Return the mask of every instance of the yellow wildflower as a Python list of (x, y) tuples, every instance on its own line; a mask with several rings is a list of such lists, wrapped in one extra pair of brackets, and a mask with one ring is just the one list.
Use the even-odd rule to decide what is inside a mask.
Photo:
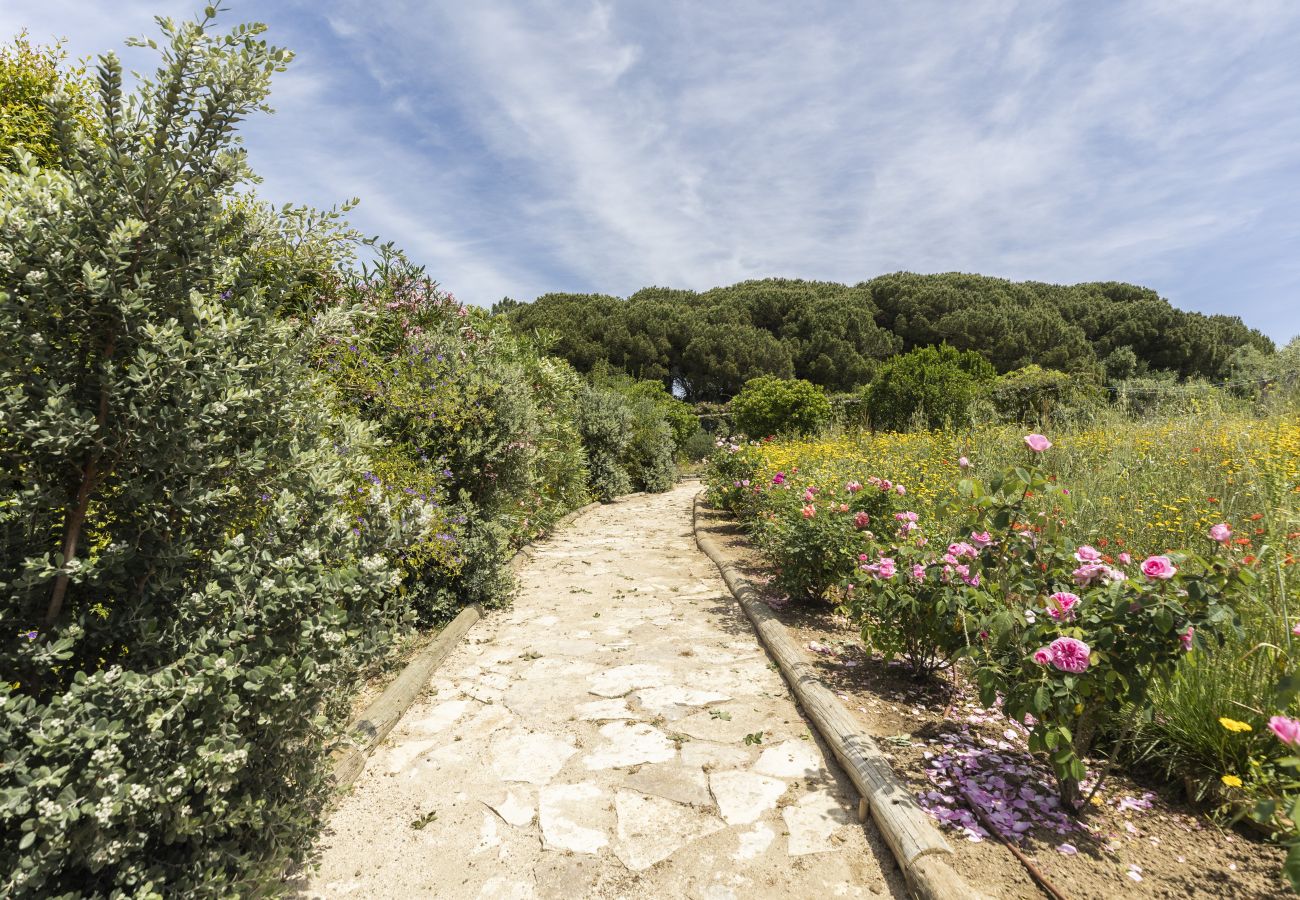
[(1230, 774), (1221, 775), (1221, 782), (1228, 787), (1233, 788), (1238, 788), (1242, 786), (1243, 782), (1238, 776)]
[(1247, 723), (1221, 716), (1218, 720), (1222, 727), (1231, 732), (1249, 732), (1253, 730), (1251, 726)]

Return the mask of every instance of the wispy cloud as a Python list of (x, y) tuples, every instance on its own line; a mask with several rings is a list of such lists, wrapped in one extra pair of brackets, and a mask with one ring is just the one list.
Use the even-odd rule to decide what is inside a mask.
[[(1052, 281), (1116, 279), (1148, 284), (1184, 308), (1235, 313), (1281, 340), (1300, 330), (1300, 62), (1300, 8), (1284, 0), (1051, 4), (1012, 0), (870, 4), (750, 2), (627, 4), (576, 2), (294, 0), (272, 5), (235, 2), (230, 17), (269, 17), (274, 38), (300, 54), (276, 95), (277, 117), (253, 125), (248, 140), (268, 197), (325, 204), (358, 194), (357, 223), (405, 245), (462, 298), (487, 304), (505, 294), (527, 299), (547, 290), (591, 290), (623, 294), (652, 283), (700, 288), (766, 274), (856, 281), (888, 270), (970, 271)], [(185, 14), (188, 3), (9, 0), (0, 11), (0, 29), (66, 34), (75, 53), (104, 49), (118, 36), (146, 30), (150, 11)]]

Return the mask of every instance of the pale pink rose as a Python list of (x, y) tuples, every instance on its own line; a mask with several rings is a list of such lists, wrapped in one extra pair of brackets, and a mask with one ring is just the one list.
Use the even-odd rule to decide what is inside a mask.
[(1094, 548), (1088, 545), (1080, 545), (1077, 549), (1074, 555), (1076, 560), (1083, 563), (1091, 563), (1096, 562), (1101, 559), (1101, 553)]
[(839, 511), (842, 513), (847, 513), (850, 508), (848, 504), (842, 503), (839, 506)]
[(1274, 716), (1269, 720), (1268, 727), (1282, 743), (1290, 745), (1300, 744), (1300, 720), (1290, 718), (1282, 716)]
[(1072, 574), (1077, 585), (1086, 586), (1096, 583), (1111, 583), (1125, 579), (1124, 573), (1102, 563), (1087, 563), (1075, 569)]
[(898, 496), (903, 496), (906, 494), (906, 490), (904, 486), (900, 484), (897, 484), (894, 489)]
[(1142, 562), (1141, 567), (1142, 574), (1149, 579), (1158, 580), (1169, 580), (1178, 570), (1167, 556), (1157, 555), (1148, 558)]
[(1073, 620), (1077, 614), (1075, 607), (1079, 604), (1080, 598), (1075, 594), (1068, 592), (1057, 592), (1050, 595), (1047, 611), (1050, 616), (1059, 621), (1066, 621)]
[(860, 482), (854, 481), (846, 483), (846, 490), (850, 493), (855, 493), (861, 490), (862, 486)]
[(1089, 666), (1090, 648), (1080, 640), (1070, 637), (1061, 637), (1051, 642), (1048, 648), (1051, 653), (1052, 664), (1058, 669), (1072, 673), (1083, 673)]
[(1291, 632), (1294, 636), (1300, 637), (1300, 623), (1297, 623), (1292, 627)]
[(1189, 651), (1193, 648), (1195, 628), (1189, 625), (1186, 631), (1180, 634), (1180, 640), (1182, 647), (1185, 651)]
[(1051, 448), (1052, 444), (1046, 437), (1040, 434), (1035, 433), (1025, 436), (1024, 441), (1027, 447), (1032, 451), (1036, 453), (1041, 453)]
[(1127, 552), (1121, 552), (1118, 556), (1118, 560), (1121, 564), (1126, 565), (1131, 563), (1132, 559), (1131, 555)]
[(1045, 647), (1035, 651), (1032, 657), (1036, 663), (1046, 666), (1052, 662), (1052, 654), (1049, 648)]
[(816, 513), (815, 506), (811, 504), (804, 505), (801, 511), (804, 518), (809, 519), (815, 516)]
[(964, 456), (959, 458), (958, 463), (960, 469), (965, 470), (970, 467), (970, 462), (968, 458)]
[(978, 555), (978, 551), (971, 544), (964, 542), (956, 542), (949, 545), (948, 549), (948, 553), (953, 556), (959, 558), (967, 557), (968, 558), (974, 558)]
[(983, 548), (989, 546), (993, 542), (991, 534), (987, 531), (982, 532), (972, 532), (970, 536), (971, 542), (976, 548)]
[(804, 492), (803, 497), (804, 502), (810, 502), (814, 500), (815, 488), (809, 486)]
[(1214, 540), (1220, 543), (1226, 543), (1231, 539), (1232, 533), (1230, 526), (1225, 523), (1220, 523), (1213, 526), (1209, 529), (1209, 536)]
[(964, 577), (963, 580), (967, 585), (978, 588), (981, 582), (981, 577), (980, 573), (976, 573), (968, 577)]
[(924, 565), (918, 563), (912, 566), (912, 578), (917, 581), (920, 581), (924, 579), (926, 570)]

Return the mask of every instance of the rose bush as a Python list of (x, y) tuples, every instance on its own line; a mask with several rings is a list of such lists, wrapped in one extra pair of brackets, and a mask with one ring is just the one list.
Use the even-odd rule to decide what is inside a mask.
[[(777, 582), (794, 596), (821, 596), (832, 591), (861, 630), (866, 645), (887, 658), (900, 657), (919, 675), (929, 675), (964, 657), (987, 706), (999, 703), (1007, 714), (1031, 727), (1030, 747), (1049, 756), (1065, 802), (1077, 806), (1086, 756), (1101, 725), (1113, 726), (1121, 716), (1149, 716), (1151, 683), (1168, 676), (1190, 649), (1211, 646), (1238, 625), (1233, 605), (1255, 580), (1251, 568), (1225, 552), (1205, 558), (1188, 551), (1152, 555), (1141, 561), (1106, 555), (1080, 539), (1071, 526), (1075, 497), (1046, 472), (1042, 461), (1053, 445), (1044, 434), (1025, 435), (1022, 460), (987, 479), (975, 477), (968, 462), (952, 467), (956, 485), (937, 525), (913, 511), (877, 506), (869, 511), (869, 523), (854, 524), (864, 497), (899, 497), (882, 478), (862, 478), (875, 488), (860, 493), (828, 486), (826, 477), (779, 472), (768, 485), (751, 468), (748, 488), (736, 481), (733, 508), (747, 511), (759, 543), (775, 565)], [(1222, 548), (1222, 534), (1217, 530), (1211, 546)]]

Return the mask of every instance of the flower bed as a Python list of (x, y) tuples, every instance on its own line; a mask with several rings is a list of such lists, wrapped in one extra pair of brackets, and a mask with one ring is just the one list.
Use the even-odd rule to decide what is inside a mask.
[(888, 753), (898, 774), (948, 832), (955, 852), (953, 866), (975, 888), (990, 897), (1038, 898), (1044, 895), (973, 812), (972, 800), (1060, 890), (1072, 898), (1167, 896), (1275, 896), (1282, 890), (1277, 873), (1286, 853), (1276, 846), (1214, 827), (1195, 806), (1183, 800), (1181, 788), (1116, 772), (1109, 776), (1083, 819), (1065, 814), (1053, 787), (1051, 769), (1027, 749), (1028, 729), (1009, 721), (1002, 709), (984, 707), (968, 680), (914, 679), (900, 659), (889, 662), (864, 650), (856, 627), (848, 618), (810, 604), (790, 601), (776, 585), (765, 556), (721, 513), (702, 510), (698, 522), (761, 589), (764, 599), (811, 657), (819, 675)]
[[(1051, 768), (1058, 798), (1067, 813), (1085, 810), (1086, 756), (1096, 745), (1115, 760), (1141, 734), (1148, 759), (1161, 753), (1152, 737), (1168, 726), (1167, 701), (1192, 659), (1197, 667), (1212, 663), (1225, 644), (1242, 641), (1242, 611), (1254, 628), (1261, 593), (1260, 557), (1268, 553), (1280, 570), (1292, 563), (1287, 547), (1268, 546), (1262, 529), (1219, 520), (1183, 541), (1155, 545), (1088, 528), (1106, 499), (1073, 493), (1059, 473), (1070, 466), (1049, 463), (1055, 453), (1045, 435), (1024, 435), (1015, 454), (1004, 449), (975, 458), (1001, 458), (1005, 465), (971, 462), (974, 453), (953, 442), (943, 469), (928, 462), (912, 471), (929, 469), (934, 474), (921, 485), (899, 486), (893, 460), (877, 458), (870, 469), (862, 449), (875, 439), (862, 436), (852, 455), (791, 451), (791, 446), (728, 444), (720, 448), (709, 479), (712, 500), (742, 516), (774, 568), (773, 584), (789, 597), (820, 599), (844, 613), (859, 631), (868, 650), (922, 678), (956, 665), (978, 689), (981, 702), (1027, 730), (1027, 748)], [(1283, 828), (1291, 827), (1297, 761), (1285, 755), (1300, 729), (1286, 714), (1272, 717), (1273, 745), (1236, 748), (1237, 763), (1218, 770), (1215, 796), (1240, 807), (1249, 785), (1256, 818)], [(1271, 714), (1289, 707), (1299, 686), (1283, 678), (1272, 709), (1251, 708), (1257, 732)], [(1283, 473), (1282, 482), (1296, 470), (1286, 454), (1267, 457)], [(939, 434), (912, 439), (932, 448), (949, 440)], [(1275, 662), (1285, 669), (1285, 651), (1275, 647)], [(1293, 436), (1284, 425), (1273, 432), (1286, 440)], [(1244, 466), (1221, 465), (1234, 478)], [(868, 513), (860, 497), (875, 501)]]

